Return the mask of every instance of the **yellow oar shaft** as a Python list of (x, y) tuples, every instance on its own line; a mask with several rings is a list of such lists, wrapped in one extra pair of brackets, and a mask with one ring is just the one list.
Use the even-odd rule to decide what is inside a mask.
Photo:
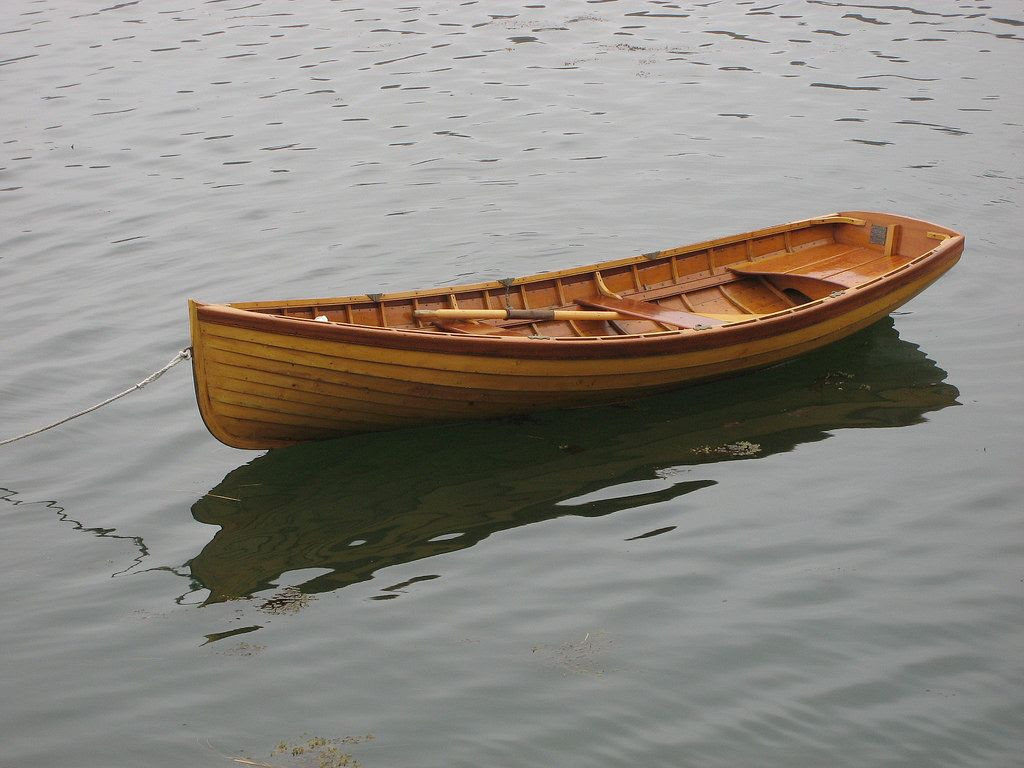
[(414, 317), (456, 320), (463, 319), (531, 320), (535, 321), (554, 320), (565, 320), (596, 321), (629, 319), (614, 311), (559, 310), (545, 309), (439, 309), (435, 310), (415, 310)]

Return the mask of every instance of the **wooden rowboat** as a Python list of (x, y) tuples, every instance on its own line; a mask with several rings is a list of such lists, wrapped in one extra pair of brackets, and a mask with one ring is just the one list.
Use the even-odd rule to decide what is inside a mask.
[(607, 403), (774, 364), (835, 341), (879, 320), (915, 296), (954, 265), (965, 247), (963, 234), (931, 223), (889, 214), (856, 211), (833, 214), (624, 259), (525, 277), (448, 288), (318, 299), (214, 304), (189, 301), (195, 385), (200, 411), (210, 433), (231, 447), (262, 449), (362, 432)]

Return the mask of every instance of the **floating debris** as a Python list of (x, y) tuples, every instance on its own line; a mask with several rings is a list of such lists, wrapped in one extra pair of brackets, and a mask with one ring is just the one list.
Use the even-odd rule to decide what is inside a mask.
[(761, 452), (761, 445), (742, 440), (733, 443), (717, 446), (703, 445), (692, 449), (694, 453), (705, 455), (710, 455), (753, 456)]
[(559, 669), (565, 674), (603, 676), (606, 671), (601, 660), (612, 644), (606, 632), (600, 631), (589, 632), (580, 640), (570, 641), (554, 646), (543, 644), (535, 646), (531, 649), (534, 654), (539, 654), (546, 662)]
[(294, 614), (306, 607), (317, 597), (303, 593), (297, 588), (293, 586), (288, 586), (265, 600), (257, 609), (265, 613), (276, 615)]
[[(350, 736), (332, 739), (317, 737), (310, 738), (304, 742), (292, 744), (285, 741), (279, 742), (271, 754), (272, 757), (285, 756), (287, 767), (303, 768), (362, 768), (362, 764), (354, 757), (341, 749), (339, 745), (352, 745), (374, 740), (374, 736), (370, 734), (363, 736)], [(250, 765), (268, 765), (259, 763), (246, 763)]]
[(834, 370), (828, 372), (814, 381), (812, 384), (812, 388), (821, 390), (827, 387), (831, 387), (841, 391), (851, 386), (855, 386), (860, 389), (870, 390), (870, 385), (863, 384), (855, 385), (854, 381), (856, 377), (852, 374), (841, 370)]
[(250, 643), (243, 641), (223, 651), (219, 651), (217, 655), (230, 656), (236, 656), (249, 657), (257, 654), (265, 650), (266, 646), (260, 644)]

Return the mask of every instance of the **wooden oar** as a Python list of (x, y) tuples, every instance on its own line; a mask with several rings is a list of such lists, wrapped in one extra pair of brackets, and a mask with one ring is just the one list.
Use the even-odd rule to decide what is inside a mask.
[[(534, 321), (553, 320), (597, 321), (620, 320), (635, 320), (637, 315), (626, 315), (616, 311), (594, 310), (513, 309), (437, 309), (435, 310), (417, 310), (413, 312), (414, 317), (427, 319), (466, 320), (494, 319), (499, 320), (530, 320)], [(702, 317), (729, 322), (735, 322), (757, 317), (761, 315), (705, 313), (699, 313)]]
[(624, 320), (629, 318), (615, 311), (562, 310), (545, 309), (439, 309), (435, 310), (414, 310), (413, 315), (418, 318), (428, 318), (454, 320), (487, 319), (510, 320), (529, 320), (533, 321), (556, 320), (604, 321), (611, 320)]

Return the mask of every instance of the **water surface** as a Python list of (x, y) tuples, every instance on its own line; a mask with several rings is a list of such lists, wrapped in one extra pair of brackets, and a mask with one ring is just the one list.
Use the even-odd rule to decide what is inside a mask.
[(262, 454), (226, 449), (204, 432), (185, 365), (128, 399), (40, 436), (1, 449), (0, 766), (227, 766), (237, 756), (288, 768), (352, 758), (373, 766), (1018, 766), (1024, 722), (1024, 537), (1021, 525), (1022, 344), (1016, 223), (1022, 218), (1024, 14), (1017, 2), (602, 2), (369, 6), (346, 2), (6, 2), (0, 10), (0, 291), (9, 310), (0, 343), (0, 439), (52, 421), (131, 386), (188, 344), (185, 298), (225, 301), (385, 291), (514, 276), (624, 256), (843, 209), (891, 210), (964, 230), (969, 246), (957, 268), (894, 316), (839, 345), (779, 368), (612, 408), (366, 436)]

